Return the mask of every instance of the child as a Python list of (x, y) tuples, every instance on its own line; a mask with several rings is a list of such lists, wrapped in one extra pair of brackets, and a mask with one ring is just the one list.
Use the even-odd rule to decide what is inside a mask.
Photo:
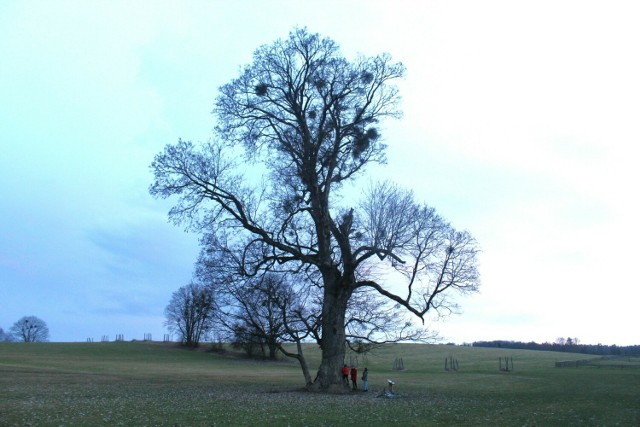
[(368, 390), (368, 368), (365, 367), (365, 368), (362, 375), (363, 387), (364, 391), (367, 392)]

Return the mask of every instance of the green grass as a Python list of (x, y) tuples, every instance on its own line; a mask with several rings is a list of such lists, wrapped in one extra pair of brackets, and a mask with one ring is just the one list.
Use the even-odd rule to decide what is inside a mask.
[[(400, 424), (405, 426), (446, 425), (544, 426), (557, 425), (640, 426), (640, 369), (635, 369), (640, 361), (632, 358), (613, 366), (596, 364), (580, 368), (554, 368), (555, 360), (585, 359), (583, 355), (515, 350), (408, 344), (388, 345), (357, 361), (360, 367), (369, 367), (371, 393), (320, 394), (301, 391), (303, 379), (299, 366), (291, 361), (260, 362), (202, 351), (191, 351), (157, 343), (0, 343), (0, 426), (118, 426), (217, 426), (240, 425), (311, 426)], [(376, 398), (377, 392), (385, 386), (387, 377), (393, 379), (398, 397), (393, 399)], [(498, 371), (498, 357), (513, 357), (514, 372)], [(458, 372), (444, 372), (444, 359), (450, 356), (457, 358), (460, 368)], [(310, 344), (307, 349), (310, 366), (318, 366), (320, 353)], [(391, 371), (396, 357), (403, 359), (405, 371)]]

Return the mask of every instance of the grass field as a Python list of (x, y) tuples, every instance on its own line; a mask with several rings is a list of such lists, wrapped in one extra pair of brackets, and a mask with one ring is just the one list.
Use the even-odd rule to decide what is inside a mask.
[[(261, 362), (203, 351), (191, 351), (159, 343), (135, 342), (106, 343), (0, 343), (0, 426), (228, 426), (232, 425), (263, 426), (321, 426), (378, 425), (429, 426), (433, 425), (550, 426), (596, 425), (601, 426), (640, 426), (640, 360), (631, 358), (616, 364), (595, 364), (578, 368), (554, 368), (556, 360), (585, 359), (585, 355), (515, 350), (408, 344), (389, 345), (358, 361), (359, 368), (368, 367), (371, 392), (326, 395), (302, 391), (303, 378), (299, 366), (291, 361)], [(387, 377), (395, 381), (396, 399), (376, 398), (377, 392), (385, 386)], [(514, 371), (499, 372), (498, 357), (513, 358)], [(444, 359), (450, 356), (458, 359), (459, 371), (444, 371)], [(311, 345), (307, 349), (310, 366), (318, 366), (319, 352)], [(391, 369), (396, 358), (402, 358), (405, 370), (396, 372)]]

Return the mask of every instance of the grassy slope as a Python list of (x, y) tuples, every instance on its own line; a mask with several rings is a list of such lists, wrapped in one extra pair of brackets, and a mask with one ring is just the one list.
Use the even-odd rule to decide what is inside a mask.
[[(371, 392), (340, 395), (321, 395), (301, 392), (302, 376), (296, 363), (269, 363), (244, 360), (198, 351), (189, 351), (154, 343), (133, 343), (84, 343), (0, 344), (0, 425), (360, 425), (394, 423), (417, 425), (640, 425), (640, 369), (554, 368), (555, 360), (580, 359), (585, 356), (532, 351), (404, 344), (389, 345), (358, 361), (360, 367), (369, 366)], [(397, 399), (375, 398), (376, 391), (383, 388), (387, 378), (395, 379)], [(498, 357), (512, 357), (516, 369), (511, 373), (498, 372)], [(457, 358), (461, 369), (457, 372), (444, 372), (444, 359), (449, 356)], [(319, 354), (312, 345), (308, 347), (309, 366), (318, 366)], [(405, 371), (391, 371), (396, 357), (403, 358)]]

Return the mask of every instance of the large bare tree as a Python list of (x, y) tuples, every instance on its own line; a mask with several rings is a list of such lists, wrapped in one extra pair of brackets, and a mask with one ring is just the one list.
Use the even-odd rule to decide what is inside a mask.
[(191, 347), (197, 347), (203, 338), (212, 330), (214, 326), (216, 307), (214, 296), (209, 287), (198, 283), (191, 283), (180, 288), (172, 294), (171, 300), (165, 309), (165, 326), (173, 333), (177, 333), (183, 345)]
[(26, 342), (47, 342), (49, 339), (49, 330), (45, 321), (35, 316), (25, 316), (20, 319), (10, 328), (10, 332), (12, 333), (16, 340)]
[(207, 252), (226, 260), (228, 281), (270, 273), (305, 275), (320, 292), (318, 341), (323, 355), (314, 387), (322, 390), (341, 385), (340, 370), (344, 360), (349, 322), (346, 314), (351, 300), (361, 292), (373, 292), (424, 321), (431, 312), (445, 314), (454, 307), (453, 292), (476, 292), (479, 282), (476, 261), (477, 245), (470, 233), (457, 231), (431, 208), (416, 201), (412, 193), (387, 182), (371, 186), (368, 191), (359, 190), (360, 200), (344, 197), (370, 162), (385, 162), (380, 126), (381, 120), (399, 117), (399, 95), (394, 83), (405, 74), (404, 67), (385, 54), (373, 57), (360, 56), (351, 62), (343, 57), (334, 41), (298, 28), (287, 38), (256, 49), (252, 64), (245, 67), (238, 78), (221, 87), (214, 109), (218, 122), (215, 141), (199, 145), (181, 140), (158, 154), (151, 166), (156, 178), (149, 191), (157, 197), (180, 196), (169, 214), (171, 219), (207, 236), (202, 240)]

